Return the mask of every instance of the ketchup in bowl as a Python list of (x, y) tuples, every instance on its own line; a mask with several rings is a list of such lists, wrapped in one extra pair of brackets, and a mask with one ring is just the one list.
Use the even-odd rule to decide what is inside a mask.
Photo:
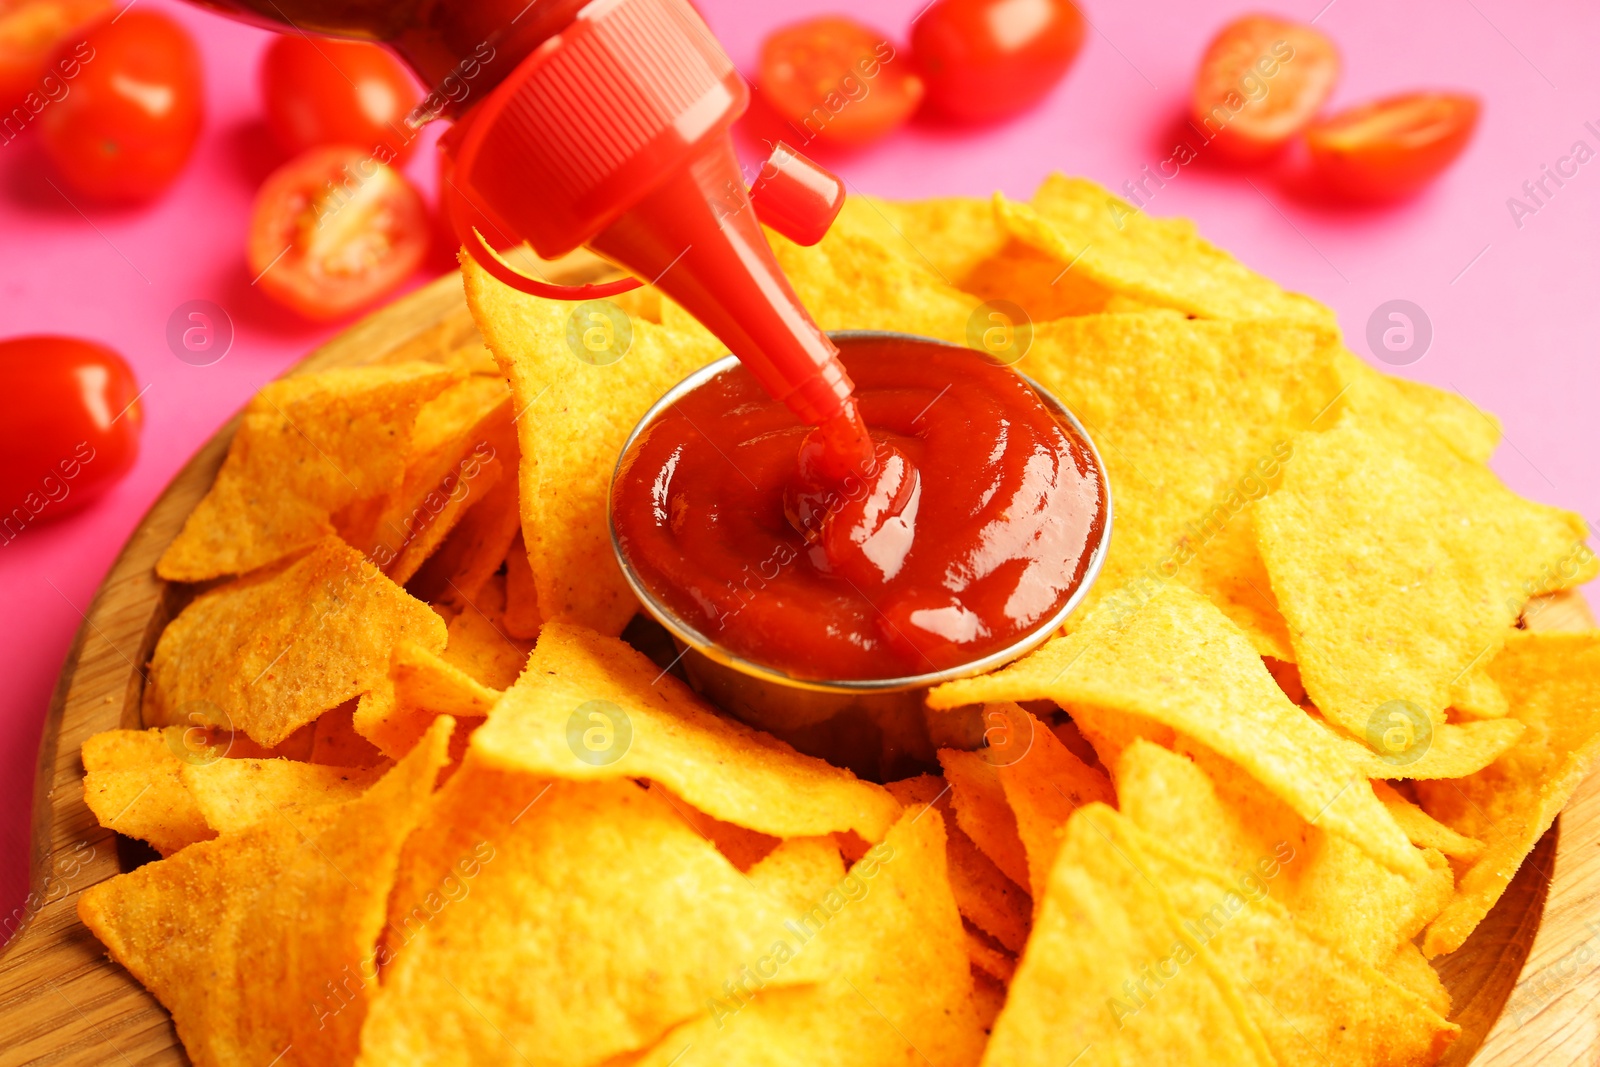
[(1109, 507), (1104, 476), (1088, 440), (1019, 374), (969, 349), (893, 334), (836, 335), (872, 448), (858, 449), (798, 420), (731, 358), (690, 379), (642, 422), (619, 462), (611, 499), (612, 530), (625, 570), (642, 596), (671, 615), (680, 634), (791, 678), (840, 681), (921, 677), (980, 661), (1052, 625), (1082, 587), (1105, 536)]

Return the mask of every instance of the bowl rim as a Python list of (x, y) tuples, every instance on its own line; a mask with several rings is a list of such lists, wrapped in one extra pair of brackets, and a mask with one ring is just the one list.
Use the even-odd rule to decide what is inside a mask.
[[(926, 674), (885, 678), (831, 680), (800, 677), (729, 651), (681, 619), (652, 593), (637, 575), (624, 552), (616, 528), (613, 497), (625, 460), (640, 435), (672, 404), (726, 370), (739, 365), (738, 357), (728, 354), (689, 374), (665, 393), (643, 415), (627, 437), (614, 466), (607, 493), (607, 525), (614, 556), (630, 588), (648, 613), (684, 646), (681, 656), (691, 649), (730, 669), (785, 688), (822, 692), (863, 694), (928, 688), (938, 684), (983, 673), (1017, 660), (1046, 642), (1078, 608), (1101, 573), (1112, 542), (1114, 513), (1109, 473), (1091, 435), (1073, 411), (1030, 376), (1012, 369), (1058, 417), (1066, 422), (1084, 442), (1102, 483), (1105, 516), (1099, 541), (1092, 550), (1082, 580), (1060, 609), (1017, 641), (975, 660)], [(968, 347), (904, 332), (880, 330), (828, 331), (829, 338), (842, 346), (852, 342), (891, 339), (908, 341), (982, 354)]]

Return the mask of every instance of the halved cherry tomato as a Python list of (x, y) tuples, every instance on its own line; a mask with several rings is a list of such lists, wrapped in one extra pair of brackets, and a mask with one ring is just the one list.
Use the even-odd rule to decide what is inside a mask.
[(1197, 74), (1192, 103), (1192, 121), (1217, 154), (1236, 162), (1255, 162), (1272, 155), (1307, 125), (1333, 89), (1340, 67), (1338, 53), (1329, 38), (1310, 26), (1259, 15), (1245, 16), (1224, 27), (1208, 46)]
[(129, 365), (114, 351), (94, 342), (61, 336), (26, 336), (0, 341), (0, 453), (7, 457), (0, 467), (0, 545), (10, 542), (31, 524), (67, 515), (92, 502), (129, 472), (137, 456), (142, 419), (138, 386)]
[(937, 0), (914, 22), (910, 44), (927, 85), (929, 102), (945, 114), (962, 121), (992, 121), (1020, 112), (1038, 101), (1064, 76), (1082, 46), (1085, 25), (1078, 9), (1070, 0)]
[(1306, 135), (1315, 173), (1330, 190), (1356, 200), (1384, 200), (1407, 196), (1432, 180), (1460, 155), (1473, 135), (1481, 109), (1478, 99), (1464, 95), (1432, 92), (1420, 92), (1391, 97), (1350, 109), (1311, 125)]
[(320, 320), (339, 317), (370, 304), (405, 282), (420, 265), (428, 247), (429, 225), (420, 195), (401, 175), (366, 152), (349, 147), (327, 147), (305, 152), (269, 175), (256, 197), (248, 239), (247, 262), (256, 283), (272, 298), (307, 317)]
[[(57, 85), (64, 84), (59, 70), (52, 69), (52, 58), (68, 35), (98, 18), (111, 8), (108, 0), (0, 0), (0, 114), (0, 119), (8, 119), (0, 139), (9, 140), (20, 131), (21, 125), (12, 114), (14, 107), (24, 106), (30, 114), (36, 114), (58, 95)], [(56, 79), (54, 84), (43, 84), (46, 74)]]
[(321, 145), (348, 145), (376, 154), (381, 162), (404, 162), (414, 147), (414, 137), (404, 120), (421, 99), (421, 90), (401, 62), (380, 46), (363, 42), (319, 39), (285, 33), (269, 46), (260, 73), (269, 126), (283, 150), (291, 156)]
[(168, 187), (188, 160), (198, 138), (202, 120), (202, 84), (198, 52), (191, 38), (176, 22), (156, 12), (135, 9), (92, 29), (85, 38), (93, 52), (63, 98), (39, 116), (46, 152), (68, 183), (78, 191), (101, 200), (146, 201)]
[(769, 36), (763, 44), (757, 86), (769, 104), (795, 127), (793, 138), (801, 149), (814, 139), (840, 146), (858, 146), (880, 138), (907, 121), (920, 103), (926, 90), (908, 57), (900, 53), (882, 35), (848, 18), (825, 16), (785, 27)]

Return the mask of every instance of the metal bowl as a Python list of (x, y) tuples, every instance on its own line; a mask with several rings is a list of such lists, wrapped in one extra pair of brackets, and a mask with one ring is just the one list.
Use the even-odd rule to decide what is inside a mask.
[[(1073, 413), (1038, 383), (1018, 373), (1049, 409), (1080, 436), (1101, 476), (1105, 492), (1105, 520), (1079, 587), (1052, 617), (1009, 646), (969, 662), (935, 672), (891, 678), (828, 680), (796, 676), (729, 651), (676, 615), (640, 579), (620, 545), (608, 497), (608, 520), (614, 554), (633, 592), (649, 614), (674, 637), (686, 677), (696, 689), (723, 710), (806, 751), (825, 750), (831, 758), (862, 771), (852, 759), (839, 759), (839, 746), (863, 732), (868, 736), (857, 748), (873, 749), (872, 726), (876, 726), (884, 752), (904, 754), (912, 765), (929, 762), (934, 754), (922, 718), (926, 690), (943, 682), (990, 671), (1024, 656), (1055, 634), (1084, 599), (1103, 566), (1111, 539), (1113, 510), (1106, 468), (1089, 434)], [(615, 492), (625, 457), (641, 434), (673, 403), (720, 373), (739, 364), (731, 354), (699, 370), (679, 382), (649, 409), (628, 437), (613, 474), (611, 492)], [(857, 342), (893, 339), (946, 348), (961, 347), (926, 338), (888, 331), (840, 331), (829, 334), (844, 354)], [(885, 768), (867, 767), (874, 778)]]

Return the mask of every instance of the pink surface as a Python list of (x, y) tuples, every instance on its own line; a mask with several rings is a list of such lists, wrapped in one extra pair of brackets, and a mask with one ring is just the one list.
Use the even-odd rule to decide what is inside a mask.
[[(1493, 464), (1514, 488), (1535, 498), (1600, 516), (1597, 326), (1591, 309), (1600, 281), (1594, 237), (1600, 228), (1600, 160), (1583, 167), (1534, 214), (1515, 221), (1506, 202), (1580, 140), (1600, 149), (1600, 74), (1591, 50), (1600, 33), (1600, 8), (1574, 1), (1536, 5), (1500, 0), (1434, 0), (1401, 5), (1362, 0), (1309, 0), (1305, 4), (1081, 0), (1094, 28), (1069, 79), (1038, 109), (1000, 128), (957, 132), (922, 122), (861, 154), (825, 158), (856, 190), (901, 197), (1003, 191), (1024, 198), (1050, 170), (1086, 175), (1116, 189), (1171, 156), (1193, 68), (1210, 34), (1233, 14), (1263, 8), (1317, 21), (1342, 47), (1345, 68), (1334, 107), (1413, 87), (1462, 88), (1482, 95), (1487, 110), (1475, 144), (1438, 186), (1404, 207), (1370, 211), (1330, 210), (1295, 194), (1291, 164), (1240, 174), (1191, 163), (1148, 202), (1151, 213), (1192, 216), (1204, 234), (1273, 278), (1335, 307), (1353, 349), (1366, 356), (1366, 322), (1377, 305), (1401, 297), (1424, 308), (1435, 334), (1426, 357), (1399, 372), (1454, 390), (1503, 418), (1507, 437)], [(23, 901), (33, 764), (49, 695), (83, 611), (127, 535), (175, 471), (254, 390), (339, 327), (306, 325), (279, 310), (250, 285), (241, 250), (249, 203), (260, 180), (279, 160), (261, 118), (254, 76), (267, 34), (161, 0), (141, 0), (181, 18), (200, 40), (208, 81), (206, 130), (196, 158), (175, 187), (153, 208), (125, 212), (69, 203), (56, 189), (31, 137), (0, 147), (0, 335), (62, 331), (108, 342), (127, 356), (146, 387), (144, 452), (130, 477), (87, 514), (33, 528), (0, 552), (0, 678), (0, 938)], [(741, 69), (752, 72), (762, 34), (783, 21), (844, 8), (898, 37), (925, 0), (794, 0), (784, 5), (698, 0)], [(238, 331), (231, 352), (214, 366), (194, 367), (175, 358), (164, 339), (173, 308), (198, 297), (224, 306)], [(425, 143), (407, 170), (431, 196), (434, 154)]]

